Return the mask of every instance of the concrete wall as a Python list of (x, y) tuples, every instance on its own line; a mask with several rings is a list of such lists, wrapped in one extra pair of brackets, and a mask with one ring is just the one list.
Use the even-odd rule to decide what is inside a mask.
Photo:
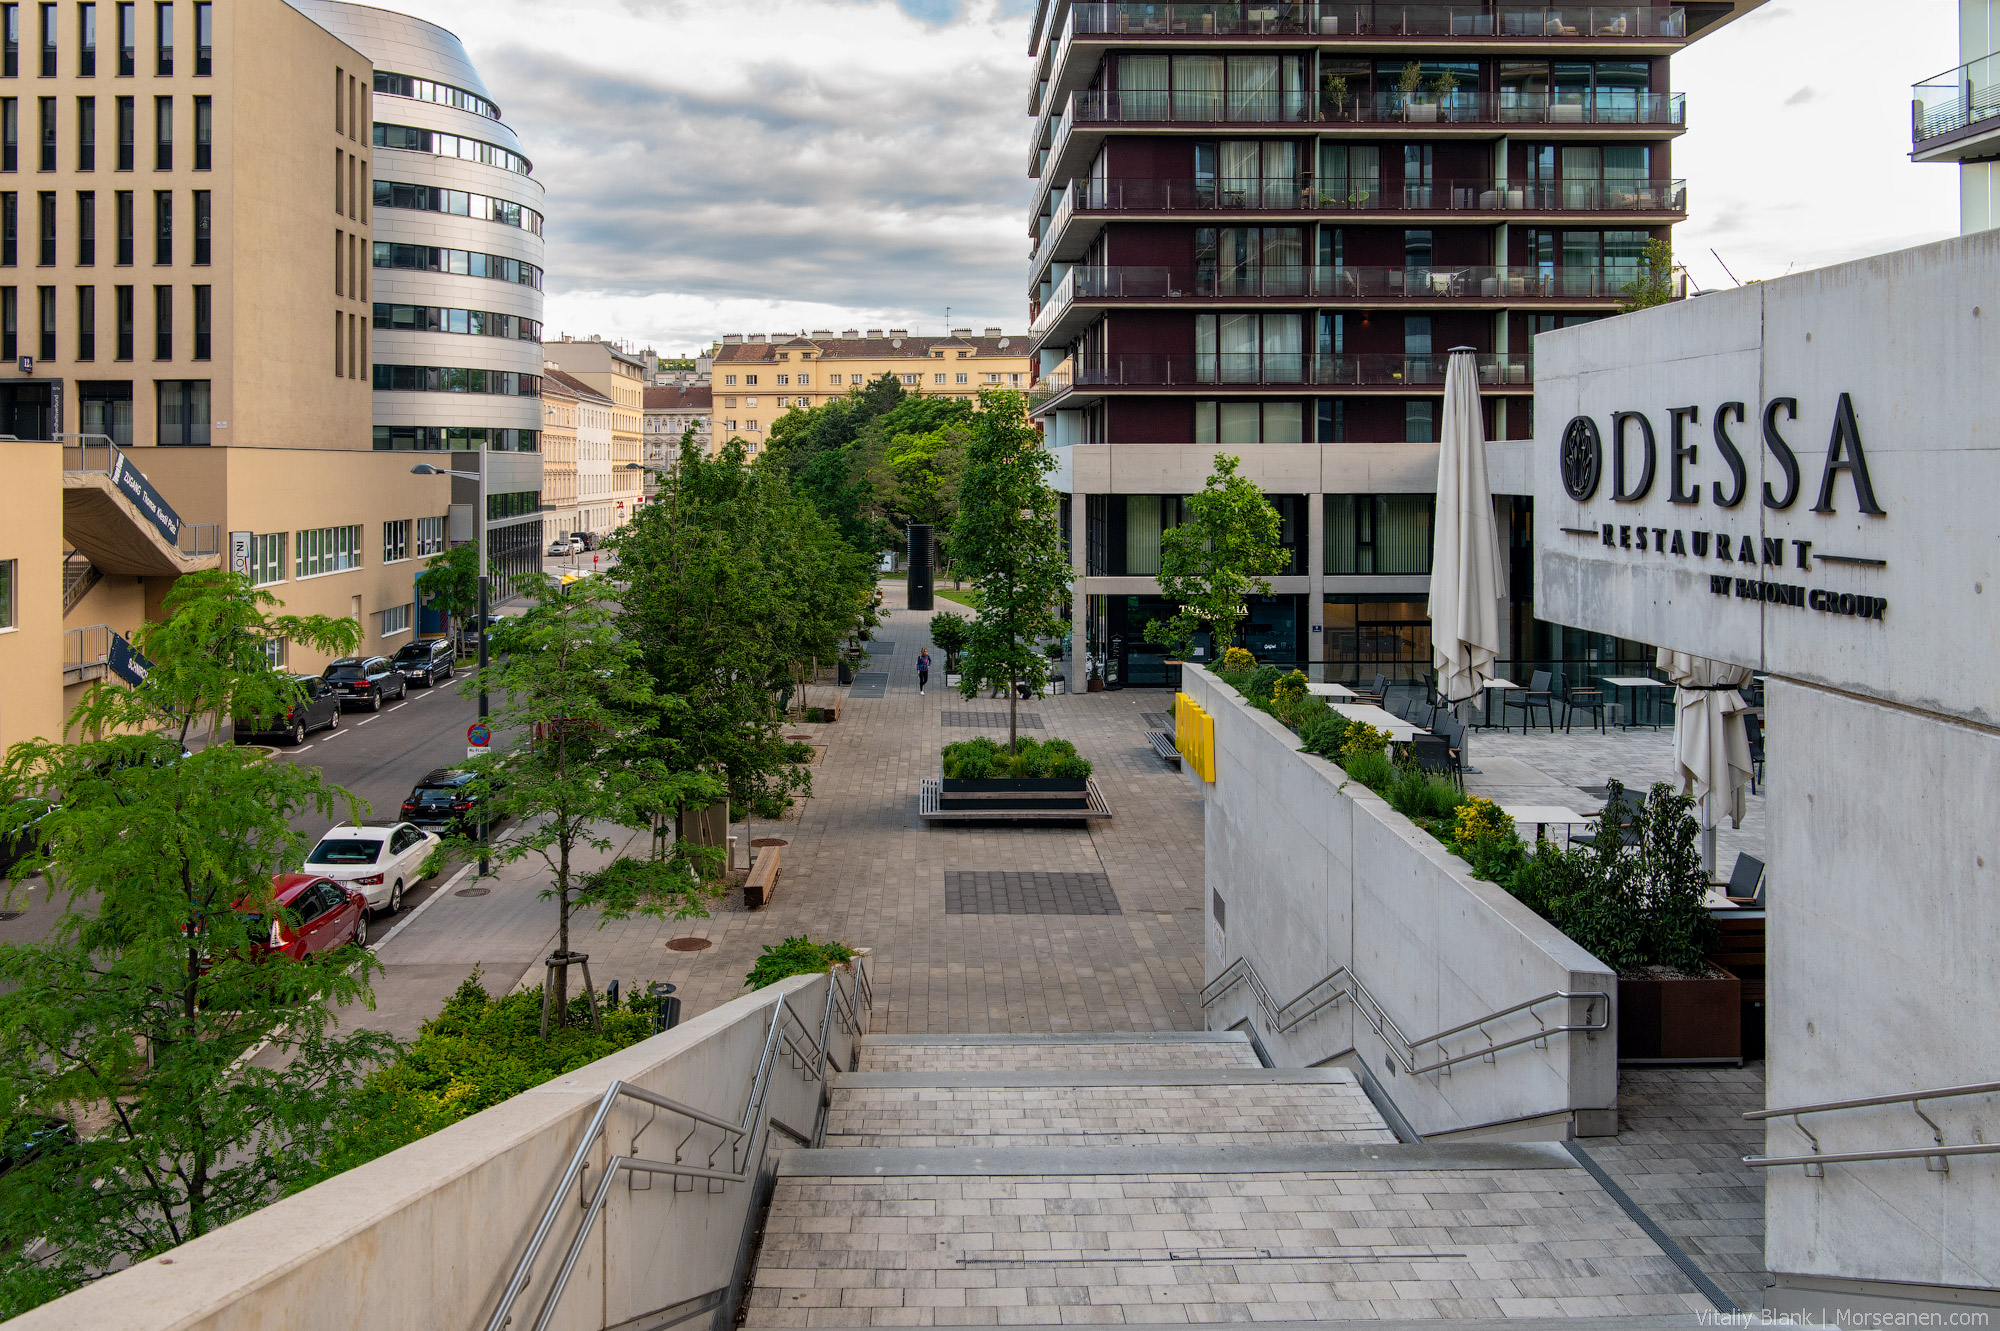
[[(617, 1078), (733, 1121), (742, 1114), (776, 1000), (783, 995), (817, 1036), (828, 981), (820, 976), (794, 978), (733, 1001), (660, 1035), (549, 1083), (173, 1250), (171, 1265), (153, 1261), (129, 1269), (9, 1322), (20, 1331), (195, 1331), (246, 1331), (282, 1324), (290, 1331), (432, 1331), (485, 1326), (606, 1085)], [(637, 1191), (617, 1183), (552, 1325), (567, 1330), (610, 1326), (728, 1287), (753, 1214), (751, 1187), (680, 1192), (662, 1175)], [(687, 1121), (628, 1101), (613, 1111), (586, 1178), (594, 1189), (610, 1154), (671, 1159)], [(811, 1132), (821, 1088), (780, 1059), (766, 1106), (770, 1116)], [(513, 1326), (529, 1326), (583, 1212), (564, 1206), (529, 1289), (515, 1306)], [(853, 1042), (836, 1021), (833, 1045), (842, 1067), (851, 1061)], [(704, 1156), (718, 1134), (705, 1129), (687, 1148)], [(721, 1315), (683, 1325), (729, 1324)]]
[[(1347, 965), (1406, 1036), (1416, 1039), (1550, 992), (1598, 991), (1615, 995), (1615, 978), (1608, 968), (1495, 884), (1474, 879), (1461, 860), (1331, 763), (1298, 751), (1298, 738), (1206, 671), (1188, 666), (1184, 689), (1215, 718), (1216, 782), (1206, 786), (1207, 975), (1211, 980), (1240, 955), (1253, 963), (1276, 1002), (1285, 1002), (1339, 966)], [(1207, 1011), (1209, 1029), (1226, 1029), (1247, 1018), (1280, 1066), (1308, 1066), (1354, 1050), (1419, 1133), (1430, 1135), (1511, 1124), (1538, 1135), (1563, 1136), (1572, 1119), (1583, 1133), (1607, 1131), (1616, 1100), (1616, 1045), (1610, 1034), (1554, 1036), (1543, 1049), (1528, 1044), (1419, 1078), (1389, 1072), (1386, 1045), (1346, 1001), (1284, 1036), (1266, 1029), (1248, 987), (1239, 985)], [(1534, 1019), (1524, 1014), (1493, 1024), (1492, 1034), (1504, 1040), (1535, 1029)], [(1474, 1047), (1476, 1036), (1446, 1041), (1454, 1054)], [(1561, 1024), (1562, 1003), (1542, 1009), (1549, 1024)], [(1214, 896), (1224, 899), (1227, 930), (1217, 925)], [(1583, 1020), (1584, 1003), (1572, 1000), (1570, 1020)]]
[[(7, 480), (0, 488), (0, 564), (11, 564), (11, 623), (0, 605), (0, 709), (0, 750), (25, 739), (62, 739), (63, 706), (62, 491), (60, 446), (52, 443), (0, 441), (0, 472)], [(137, 580), (129, 577), (120, 580), (129, 586)]]

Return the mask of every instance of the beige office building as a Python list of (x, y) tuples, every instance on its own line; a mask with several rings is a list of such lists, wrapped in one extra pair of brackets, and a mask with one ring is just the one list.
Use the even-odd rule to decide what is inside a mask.
[[(55, 443), (6, 445), (7, 486), (0, 489), (0, 567), (9, 571), (0, 664), (10, 682), (0, 742), (61, 732), (64, 706), (107, 669), (114, 636), (129, 637), (185, 572), (231, 562), (297, 612), (350, 616), (363, 626), (363, 651), (392, 651), (415, 632), (415, 573), (447, 540), (448, 480), (410, 475), (411, 457), (372, 450), (370, 373), (370, 189), (372, 66), (360, 54), (279, 0), (0, 6), (8, 41), (0, 61), (0, 250), (0, 433)], [(272, 657), (295, 671), (321, 668), (318, 655), (274, 642)]]
[[(579, 503), (588, 520), (582, 529), (605, 536), (631, 519), (643, 500), (641, 472), (630, 465), (642, 463), (644, 400), (648, 371), (646, 359), (601, 341), (564, 339), (543, 344), (545, 366), (566, 374), (608, 401), (609, 455), (600, 460), (589, 457), (581, 424), (579, 428)], [(600, 484), (594, 481), (601, 460), (603, 480)]]
[(1031, 380), (1027, 337), (988, 327), (976, 338), (970, 329), (955, 329), (945, 337), (911, 337), (902, 329), (832, 332), (820, 329), (808, 335), (727, 334), (713, 350), (714, 435), (720, 441), (741, 436), (753, 455), (762, 448), (776, 419), (789, 410), (818, 406), (889, 373), (909, 391), (968, 398), (984, 387), (1025, 391)]

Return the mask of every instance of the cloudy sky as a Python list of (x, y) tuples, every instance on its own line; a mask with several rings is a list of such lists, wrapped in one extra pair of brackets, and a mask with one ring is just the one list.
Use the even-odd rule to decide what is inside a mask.
[[(1028, 0), (564, 0), (375, 0), (445, 25), (460, 34), (548, 188), (548, 329), (628, 338), (670, 352), (704, 345), (723, 332), (895, 326), (928, 333), (954, 326), (1026, 326)], [(1767, 277), (1938, 238), (1956, 231), (1956, 173), (1909, 163), (1909, 84), (1956, 63), (1954, 0), (1898, 0), (1893, 13), (1864, 0), (1775, 0), (1675, 59), (1675, 86), (1688, 94), (1689, 133), (1675, 147), (1675, 174), (1690, 181), (1691, 221), (1677, 230), (1679, 255), (1703, 286), (1729, 283), (1711, 248), (1738, 278)]]

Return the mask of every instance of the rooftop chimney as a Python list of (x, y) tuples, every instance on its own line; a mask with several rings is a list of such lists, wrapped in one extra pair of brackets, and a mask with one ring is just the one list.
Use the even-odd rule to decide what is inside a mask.
[(984, 336), (990, 338), (1000, 337), (1003, 331), (1000, 327), (991, 327), (984, 330)]
[(883, 329), (876, 328), (867, 330), (867, 338), (881, 338), (883, 335)]
[(969, 328), (951, 329), (950, 332), (952, 337), (970, 337), (972, 330)]
[(755, 344), (763, 344), (766, 340), (765, 335), (761, 334), (748, 335), (748, 342)]
[(815, 339), (829, 339), (834, 336), (831, 330), (812, 330), (811, 337)]
[(859, 330), (850, 329), (842, 331), (841, 337), (849, 339), (857, 339), (861, 336)]
[(743, 335), (739, 333), (730, 333), (723, 336), (722, 340), (724, 345), (740, 345), (743, 341)]
[(905, 337), (908, 336), (908, 330), (904, 329), (889, 329), (889, 335), (893, 338)]

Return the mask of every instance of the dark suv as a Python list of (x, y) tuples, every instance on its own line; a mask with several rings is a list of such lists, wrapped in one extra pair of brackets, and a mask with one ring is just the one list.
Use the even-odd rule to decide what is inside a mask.
[(294, 744), (303, 743), (307, 734), (322, 727), (338, 727), (342, 703), (340, 688), (325, 678), (305, 675), (291, 677), (302, 691), (303, 701), (294, 703), (282, 714), (257, 716), (239, 715), (234, 719), (234, 733), (241, 740), (261, 735), (281, 737)]
[(335, 688), (342, 706), (364, 707), (372, 711), (379, 711), (386, 696), (400, 699), (406, 696), (407, 684), (388, 659), (379, 657), (349, 658), (335, 661), (326, 668), (323, 678)]
[(473, 772), (451, 769), (436, 769), (420, 780), (401, 806), (400, 815), (402, 820), (428, 830), (469, 834), (476, 829), (480, 818), (479, 799), (469, 788), (475, 778)]
[(451, 679), (455, 672), (455, 652), (449, 640), (439, 638), (409, 643), (398, 651), (392, 661), (395, 670), (406, 681), (422, 681), (426, 687), (432, 687), (441, 679)]

